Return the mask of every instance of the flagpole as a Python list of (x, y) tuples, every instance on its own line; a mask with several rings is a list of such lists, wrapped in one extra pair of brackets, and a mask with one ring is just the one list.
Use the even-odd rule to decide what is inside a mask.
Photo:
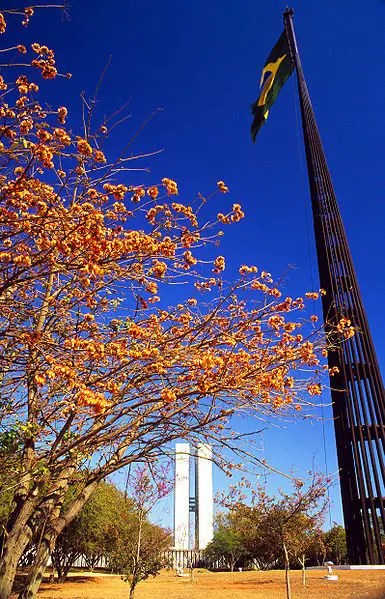
[(319, 274), (321, 286), (327, 293), (322, 299), (325, 328), (329, 328), (331, 322), (335, 325), (342, 315), (351, 320), (357, 332), (337, 350), (329, 351), (328, 360), (329, 368), (337, 368), (339, 372), (331, 380), (331, 390), (343, 509), (350, 564), (385, 563), (381, 533), (385, 528), (385, 391), (345, 232), (302, 67), (293, 25), (293, 10), (287, 9), (284, 13), (284, 24), (292, 61), (296, 69), (313, 216)]

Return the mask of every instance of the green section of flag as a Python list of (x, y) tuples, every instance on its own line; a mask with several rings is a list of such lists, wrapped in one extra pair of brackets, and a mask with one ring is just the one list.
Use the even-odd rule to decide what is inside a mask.
[(290, 57), (290, 51), (285, 31), (284, 30), (278, 41), (271, 52), (266, 61), (262, 73), (260, 85), (261, 89), (260, 95), (257, 101), (252, 105), (252, 112), (254, 119), (251, 128), (252, 141), (254, 142), (257, 134), (265, 122), (268, 116), (270, 108), (275, 101), (282, 87), (293, 71), (293, 66)]

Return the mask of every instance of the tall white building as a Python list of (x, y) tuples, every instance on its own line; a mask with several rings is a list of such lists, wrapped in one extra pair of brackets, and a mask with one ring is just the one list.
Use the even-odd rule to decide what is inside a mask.
[(196, 497), (196, 545), (199, 550), (205, 549), (208, 544), (213, 538), (213, 491), (212, 468), (212, 450), (210, 445), (204, 444), (199, 444), (197, 448), (196, 486), (197, 490)]
[[(174, 546), (176, 550), (181, 551), (192, 549), (199, 550), (205, 549), (207, 545), (213, 538), (213, 492), (212, 469), (212, 450), (210, 445), (204, 444), (198, 444), (196, 454), (194, 454), (195, 470), (195, 498), (190, 496), (190, 448), (188, 443), (177, 443), (175, 447), (175, 487), (174, 510)], [(190, 521), (189, 514), (190, 510), (194, 512), (195, 518), (195, 542), (190, 543)]]
[(176, 549), (181, 550), (185, 550), (189, 549), (189, 510), (190, 488), (190, 449), (188, 443), (177, 443), (175, 447), (175, 479), (174, 502), (174, 544)]

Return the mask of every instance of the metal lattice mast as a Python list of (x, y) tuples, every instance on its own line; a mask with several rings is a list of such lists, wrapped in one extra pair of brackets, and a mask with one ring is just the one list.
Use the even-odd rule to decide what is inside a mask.
[(343, 316), (351, 320), (357, 332), (338, 349), (329, 353), (329, 367), (338, 367), (340, 373), (331, 379), (334, 423), (340, 476), (342, 501), (350, 564), (385, 564), (383, 543), (385, 523), (385, 391), (349, 248), (309, 95), (298, 52), (292, 20), (293, 11), (287, 10), (284, 14), (284, 22), (293, 61), (296, 67), (313, 216), (320, 283), (326, 294), (322, 299), (324, 323), (335, 323)]

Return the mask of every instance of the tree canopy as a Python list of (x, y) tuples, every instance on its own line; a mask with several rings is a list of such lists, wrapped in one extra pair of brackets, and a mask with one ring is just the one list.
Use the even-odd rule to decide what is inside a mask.
[[(124, 524), (124, 519), (130, 515), (134, 519), (134, 512), (133, 501), (127, 497), (113, 485), (109, 483), (102, 482), (74, 519), (62, 532), (57, 539), (52, 554), (52, 561), (60, 580), (64, 580), (75, 561), (81, 556), (92, 571), (102, 557), (109, 566), (109, 557), (115, 545), (116, 533)], [(69, 491), (67, 501), (71, 501), (71, 491)]]
[(238, 532), (231, 527), (231, 522), (226, 524), (221, 523), (214, 533), (213, 540), (210, 542), (205, 550), (205, 555), (213, 562), (217, 564), (221, 568), (227, 566), (232, 572), (238, 563), (241, 567), (250, 555), (245, 546), (244, 539)]
[[(239, 545), (260, 569), (266, 569), (279, 565), (299, 563), (304, 567), (304, 557), (308, 552), (320, 549), (324, 534), (322, 529), (326, 507), (327, 479), (315, 474), (307, 485), (300, 481), (293, 480), (293, 490), (289, 493), (281, 491), (277, 496), (269, 495), (262, 486), (253, 487), (249, 482), (234, 486), (231, 493), (226, 495), (221, 502), (228, 509), (225, 515), (226, 529), (236, 536)], [(248, 493), (244, 493), (245, 485)]]

